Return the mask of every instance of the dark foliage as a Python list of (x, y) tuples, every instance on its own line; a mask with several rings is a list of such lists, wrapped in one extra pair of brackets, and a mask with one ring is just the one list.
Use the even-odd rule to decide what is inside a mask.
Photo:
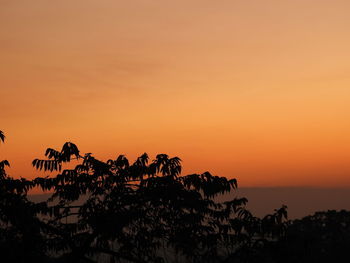
[[(349, 214), (342, 216), (336, 213), (332, 217), (316, 216), (293, 222), (287, 220), (287, 207), (283, 206), (261, 219), (253, 216), (245, 207), (248, 199), (238, 198), (222, 203), (216, 201), (215, 196), (233, 191), (237, 188), (237, 180), (212, 175), (208, 172), (181, 176), (181, 160), (177, 157), (170, 157), (165, 154), (159, 154), (151, 162), (146, 152), (132, 163), (122, 154), (113, 160), (101, 161), (89, 154), (82, 155), (75, 144), (68, 142), (58, 151), (50, 148), (45, 152), (46, 159), (35, 159), (32, 164), (36, 169), (49, 172), (58, 171), (57, 175), (43, 178), (39, 177), (33, 180), (13, 179), (6, 174), (5, 167), (10, 164), (6, 161), (0, 162), (0, 252), (5, 262), (258, 262), (279, 262), (286, 257), (290, 257), (285, 262), (300, 257), (307, 259), (304, 248), (299, 245), (313, 240), (328, 240), (329, 245), (348, 242)], [(53, 193), (47, 202), (33, 203), (26, 198), (27, 192), (34, 187)], [(74, 169), (64, 169), (64, 165), (74, 159), (79, 162)], [(315, 246), (309, 249), (323, 249), (327, 244), (320, 241), (317, 246), (315, 242), (309, 243)], [(339, 220), (345, 223), (343, 228), (336, 225)], [(338, 233), (342, 233), (344, 237), (338, 239)], [(330, 250), (325, 254), (331, 255), (334, 251)], [(2, 141), (6, 138), (0, 133)], [(326, 227), (322, 228), (324, 222)]]
[[(45, 243), (41, 230), (43, 225), (37, 216), (37, 205), (28, 201), (26, 197), (27, 191), (34, 185), (33, 182), (22, 179), (14, 179), (8, 176), (5, 171), (5, 167), (10, 165), (8, 161), (5, 160), (0, 162), (0, 250), (1, 262), (41, 262), (46, 259), (46, 255), (41, 252), (45, 250)], [(0, 132), (1, 140), (4, 141), (5, 136)]]
[(286, 235), (280, 240), (269, 247), (269, 251), (266, 253), (273, 255), (274, 262), (299, 262), (303, 263), (316, 262), (349, 262), (350, 259), (348, 253), (350, 249), (350, 211), (332, 211), (322, 212), (318, 212), (311, 216), (305, 217), (299, 220), (296, 220), (288, 227)]

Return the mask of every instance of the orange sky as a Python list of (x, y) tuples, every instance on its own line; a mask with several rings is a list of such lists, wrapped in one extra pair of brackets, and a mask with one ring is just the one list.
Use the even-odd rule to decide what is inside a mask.
[(206, 0), (190, 1), (150, 0), (146, 1), (86, 0), (35, 1), (0, 0), (0, 95), (0, 129), (8, 135), (6, 144), (0, 146), (0, 159), (8, 159), (13, 166), (8, 172), (15, 177), (32, 177), (42, 175), (31, 168), (31, 160), (42, 156), (47, 147), (60, 148), (63, 143), (70, 140), (78, 145), (82, 152), (91, 152), (100, 159), (114, 158), (119, 154), (125, 154), (132, 159), (146, 151), (153, 157), (159, 152), (182, 157), (185, 173), (210, 171), (216, 175), (236, 177), (241, 186), (350, 186), (350, 0), (272, 0), (239, 1), (231, 0), (213, 1)]

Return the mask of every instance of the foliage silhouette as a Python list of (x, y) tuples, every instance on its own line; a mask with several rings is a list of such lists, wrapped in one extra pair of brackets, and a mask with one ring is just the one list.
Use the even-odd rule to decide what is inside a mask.
[[(123, 259), (136, 262), (164, 262), (160, 252), (170, 251), (194, 262), (214, 261), (218, 258), (220, 241), (225, 234), (221, 233), (226, 226), (226, 238), (230, 237), (229, 228), (232, 211), (241, 211), (246, 200), (237, 200), (224, 204), (214, 203), (213, 198), (218, 194), (228, 192), (237, 187), (237, 183), (235, 179), (228, 180), (222, 177), (213, 176), (208, 172), (180, 177), (181, 167), (181, 160), (176, 157), (171, 158), (164, 154), (157, 155), (155, 160), (149, 163), (149, 158), (147, 154), (140, 156), (134, 163), (130, 164), (126, 157), (121, 155), (114, 160), (103, 162), (94, 158), (90, 153), (80, 157), (78, 148), (72, 143), (66, 143), (60, 152), (49, 148), (46, 152), (47, 160), (34, 159), (33, 163), (34, 167), (48, 171), (56, 170), (65, 162), (69, 162), (73, 157), (82, 161), (74, 169), (64, 170), (54, 178), (37, 178), (33, 181), (44, 190), (54, 190), (50, 201), (57, 200), (57, 204), (44, 208), (54, 217), (49, 223), (53, 228), (58, 225), (60, 229), (53, 234), (54, 247), (64, 247), (66, 260), (68, 257), (73, 261), (86, 260), (86, 257), (101, 254), (107, 254), (114, 260)], [(61, 220), (73, 216), (77, 216), (77, 222), (60, 224)], [(71, 204), (85, 197), (84, 203), (78, 206)]]
[(350, 212), (344, 210), (338, 211), (331, 210), (324, 212), (317, 212), (313, 215), (292, 221), (287, 228), (284, 236), (274, 242), (268, 242), (262, 247), (247, 256), (247, 262), (286, 263), (299, 262), (304, 263), (323, 262), (321, 263), (335, 262), (342, 263), (349, 262), (348, 252), (350, 248)]
[[(287, 217), (287, 207), (283, 206), (261, 219), (254, 216), (245, 207), (248, 200), (244, 198), (237, 198), (224, 202), (218, 202), (216, 196), (233, 191), (237, 188), (237, 180), (214, 176), (208, 172), (181, 176), (181, 159), (160, 153), (152, 162), (146, 153), (131, 162), (123, 155), (107, 161), (98, 160), (90, 153), (82, 154), (74, 143), (66, 142), (60, 151), (48, 147), (45, 153), (46, 159), (35, 159), (32, 163), (34, 168), (47, 172), (58, 172), (56, 176), (38, 177), (33, 180), (15, 179), (7, 175), (5, 169), (10, 164), (6, 161), (0, 162), (0, 251), (4, 262), (184, 262), (289, 262), (310, 259), (301, 244), (309, 242), (307, 238), (318, 240), (310, 251), (314, 251), (335, 244), (349, 244), (349, 213), (336, 213), (320, 214), (297, 221), (289, 221)], [(35, 186), (50, 192), (50, 197), (46, 202), (34, 203), (27, 200), (27, 192)], [(64, 169), (73, 160), (79, 163), (72, 169)], [(339, 251), (330, 249), (325, 253), (330, 256)], [(6, 138), (1, 131), (1, 142)], [(328, 244), (322, 241), (326, 235)], [(325, 223), (328, 227), (322, 228)]]
[[(9, 166), (9, 162), (5, 160), (0, 162), (0, 253), (2, 262), (43, 262), (48, 258), (41, 252), (45, 249), (43, 236), (41, 234), (42, 223), (37, 216), (37, 205), (27, 200), (26, 195), (27, 191), (35, 184), (27, 180), (23, 179), (13, 179), (6, 174), (5, 167)], [(0, 133), (2, 142), (4, 142), (5, 136), (1, 131)]]

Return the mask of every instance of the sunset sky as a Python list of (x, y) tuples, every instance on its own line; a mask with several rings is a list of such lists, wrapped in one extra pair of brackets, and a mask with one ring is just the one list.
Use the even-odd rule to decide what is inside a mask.
[(344, 0), (223, 0), (219, 1), (207, 0), (142, 0), (134, 1), (98, 0), (61, 0), (57, 1), (37, 0), (0, 0), (0, 95), (0, 128), (7, 136), (6, 144), (0, 146), (0, 159), (8, 159), (11, 163), (10, 176), (31, 178), (45, 175), (31, 168), (33, 158), (42, 158), (47, 147), (60, 148), (66, 140), (76, 143), (82, 152), (91, 152), (98, 158), (105, 160), (125, 154), (132, 160), (146, 151), (153, 159), (159, 152), (182, 158), (185, 173), (209, 171), (215, 175), (237, 178), (240, 186), (315, 186), (350, 187), (350, 0)]

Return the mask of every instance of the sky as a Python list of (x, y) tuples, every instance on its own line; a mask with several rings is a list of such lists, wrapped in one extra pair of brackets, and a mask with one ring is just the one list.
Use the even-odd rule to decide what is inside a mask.
[(30, 178), (46, 175), (31, 168), (33, 158), (42, 158), (47, 147), (60, 149), (64, 142), (69, 141), (77, 144), (82, 153), (90, 152), (102, 160), (113, 159), (123, 153), (132, 160), (146, 151), (153, 158), (160, 152), (183, 159), (184, 174), (209, 171), (215, 175), (237, 178), (240, 186), (285, 186), (350, 187), (350, 0), (257, 0), (187, 1), (153, 0), (117, 1), (113, 0), (62, 0), (58, 1), (36, 0), (0, 0), (0, 128), (7, 136), (6, 144), (0, 146), (0, 159), (8, 159), (11, 163), (10, 176)]

